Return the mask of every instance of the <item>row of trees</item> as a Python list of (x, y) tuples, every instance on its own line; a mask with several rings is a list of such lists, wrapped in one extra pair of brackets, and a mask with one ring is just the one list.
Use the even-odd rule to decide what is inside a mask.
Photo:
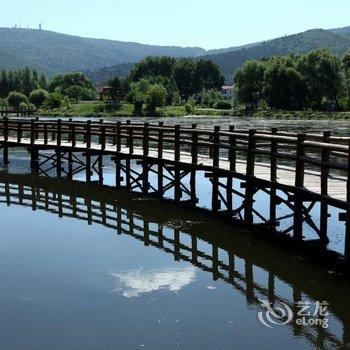
[(0, 75), (0, 98), (6, 98), (10, 92), (15, 91), (23, 94), (28, 97), (32, 91), (40, 88), (45, 89), (47, 88), (47, 80), (45, 75), (39, 73), (35, 70), (32, 70), (28, 68), (17, 70), (7, 72), (3, 70)]
[(115, 78), (106, 82), (107, 85), (112, 87), (114, 92), (113, 100), (122, 99), (133, 103), (135, 113), (140, 114), (144, 111), (150, 113), (155, 111), (156, 107), (160, 107), (166, 105), (178, 105), (188, 102), (190, 98), (193, 99), (209, 101), (208, 96), (215, 97), (215, 101), (210, 99), (210, 104), (215, 104), (221, 97), (218, 91), (224, 83), (224, 78), (216, 64), (210, 60), (175, 59), (167, 56), (160, 57), (147, 57), (136, 65), (127, 78), (123, 79)]
[(85, 100), (92, 100), (97, 98), (97, 94), (95, 89), (87, 77), (82, 73), (70, 73), (63, 75), (57, 75), (48, 83), (45, 74), (39, 75), (37, 71), (26, 68), (22, 70), (12, 71), (2, 71), (0, 75), (0, 97), (3, 98), (2, 105), (9, 105), (15, 108), (21, 107), (26, 108), (38, 108), (42, 107), (50, 109), (54, 108), (58, 108), (65, 104), (68, 104), (70, 100), (76, 101)]
[(246, 104), (255, 110), (264, 100), (270, 108), (296, 110), (312, 109), (316, 110), (329, 109), (336, 110), (349, 108), (350, 96), (350, 53), (342, 59), (324, 50), (317, 50), (305, 55), (292, 55), (254, 61), (247, 61), (236, 73), (234, 79), (236, 87), (236, 97), (238, 102)]

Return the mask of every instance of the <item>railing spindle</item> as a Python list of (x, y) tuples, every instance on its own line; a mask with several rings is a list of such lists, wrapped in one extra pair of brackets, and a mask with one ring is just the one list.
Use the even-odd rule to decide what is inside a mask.
[(255, 129), (250, 129), (249, 131), (249, 135), (247, 152), (247, 156), (246, 173), (247, 176), (254, 176), (255, 162), (255, 151), (256, 141), (255, 137), (256, 131)]

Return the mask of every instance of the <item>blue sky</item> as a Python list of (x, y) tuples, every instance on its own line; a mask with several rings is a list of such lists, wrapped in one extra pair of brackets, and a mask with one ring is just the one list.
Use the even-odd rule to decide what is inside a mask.
[(299, 32), (313, 28), (328, 28), (350, 26), (350, 0), (175, 0), (171, 1), (163, 0), (84, 0), (1, 0), (0, 23), (2, 27), (12, 26), (16, 23), (24, 27), (37, 27), (39, 22), (43, 23), (44, 29), (83, 36), (164, 45), (199, 46), (209, 49), (239, 45)]

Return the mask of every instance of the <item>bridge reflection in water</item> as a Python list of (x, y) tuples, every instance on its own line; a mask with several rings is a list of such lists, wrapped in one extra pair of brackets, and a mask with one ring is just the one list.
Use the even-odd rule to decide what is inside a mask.
[[(9, 206), (16, 205), (27, 207), (33, 210), (41, 210), (57, 215), (62, 218), (72, 218), (85, 221), (91, 224), (99, 224), (112, 229), (119, 235), (126, 235), (134, 238), (147, 246), (156, 248), (173, 255), (174, 259), (188, 262), (197, 267), (212, 274), (213, 280), (223, 280), (245, 296), (247, 303), (256, 306), (260, 305), (259, 299), (266, 299), (277, 305), (282, 302), (288, 305), (295, 311), (298, 301), (320, 301), (327, 300), (330, 304), (329, 329), (325, 329), (320, 326), (300, 326), (293, 322), (289, 324), (295, 336), (300, 336), (317, 348), (341, 348), (350, 342), (350, 322), (349, 285), (339, 276), (326, 273), (307, 260), (303, 260), (262, 242), (253, 240), (243, 233), (232, 234), (232, 226), (227, 230), (227, 223), (215, 220), (215, 225), (211, 223), (210, 218), (190, 209), (172, 208), (172, 204), (167, 204), (168, 208), (164, 209), (164, 203), (152, 199), (151, 210), (148, 201), (138, 196), (116, 191), (106, 186), (89, 185), (75, 181), (70, 182), (59, 180), (28, 175), (14, 175), (0, 172), (0, 202)], [(291, 291), (291, 297), (278, 294), (276, 284), (283, 285)], [(264, 280), (260, 276), (267, 276)]]

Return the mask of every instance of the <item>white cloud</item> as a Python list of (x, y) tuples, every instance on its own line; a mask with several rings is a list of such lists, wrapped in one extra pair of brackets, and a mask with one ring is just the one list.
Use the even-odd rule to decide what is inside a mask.
[(112, 291), (115, 292), (122, 292), (123, 296), (128, 298), (141, 296), (139, 295), (162, 289), (166, 289), (173, 292), (179, 291), (184, 287), (192, 282), (195, 278), (195, 268), (190, 266), (182, 269), (143, 270), (143, 268), (122, 273), (112, 273), (111, 275), (118, 279), (118, 287)]

